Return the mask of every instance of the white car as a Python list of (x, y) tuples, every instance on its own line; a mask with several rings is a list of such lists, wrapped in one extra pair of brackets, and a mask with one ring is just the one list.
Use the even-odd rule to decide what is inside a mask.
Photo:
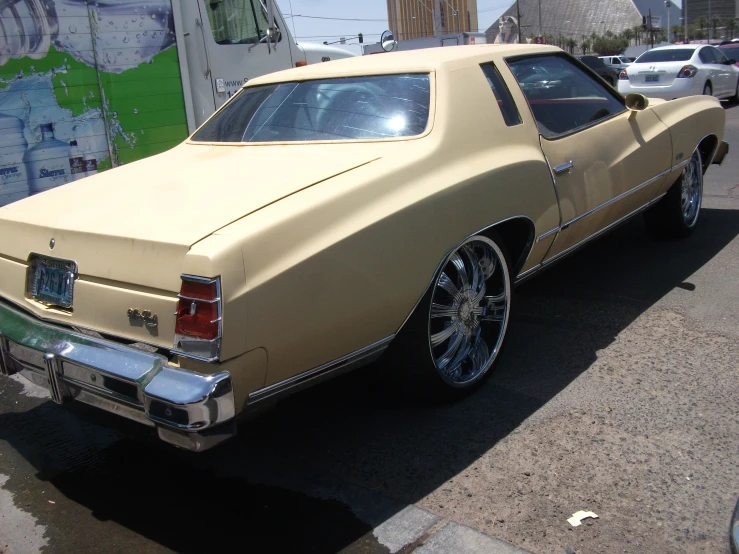
[(712, 95), (718, 98), (730, 98), (734, 101), (739, 101), (739, 68), (734, 65), (736, 60), (727, 58), (721, 50), (710, 45), (691, 44), (687, 45), (674, 45), (652, 49), (643, 53), (633, 64), (621, 71), (617, 87), (620, 94), (639, 93), (649, 97), (660, 98), (669, 100), (694, 95)]
[(618, 69), (623, 69), (631, 65), (632, 62), (625, 56), (607, 55), (603, 56), (598, 56), (605, 64)]

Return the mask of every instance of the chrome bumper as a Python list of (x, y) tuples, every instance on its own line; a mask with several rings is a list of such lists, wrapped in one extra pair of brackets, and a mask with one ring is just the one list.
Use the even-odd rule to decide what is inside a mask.
[(73, 399), (128, 418), (155, 428), (162, 440), (191, 451), (202, 451), (235, 434), (235, 406), (231, 379), (228, 372), (207, 375), (189, 371), (170, 365), (164, 356), (74, 332), (58, 326), (51, 325), (0, 302), (0, 373), (7, 375), (17, 373), (48, 390), (52, 400), (58, 403)]

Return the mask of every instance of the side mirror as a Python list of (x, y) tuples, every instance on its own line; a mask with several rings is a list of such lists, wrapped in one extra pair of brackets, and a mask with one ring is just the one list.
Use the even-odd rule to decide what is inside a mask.
[(382, 33), (380, 42), (382, 49), (386, 52), (390, 52), (396, 49), (398, 45), (397, 41), (394, 38), (394, 34), (389, 30), (387, 30)]
[(726, 64), (728, 65), (732, 65), (737, 63), (736, 59), (731, 58), (727, 60)]
[(630, 111), (629, 118), (628, 116), (629, 121), (633, 120), (636, 116), (637, 112), (646, 109), (649, 104), (648, 98), (643, 95), (638, 93), (629, 93), (625, 98), (625, 105)]

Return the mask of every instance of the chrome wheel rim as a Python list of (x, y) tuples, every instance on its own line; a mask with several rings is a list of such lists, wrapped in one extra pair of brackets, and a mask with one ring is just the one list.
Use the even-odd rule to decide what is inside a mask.
[(696, 151), (687, 165), (683, 170), (681, 182), (681, 208), (684, 222), (688, 227), (692, 227), (697, 220), (702, 202), (702, 172), (700, 154)]
[(445, 383), (455, 387), (468, 387), (485, 375), (497, 357), (506, 331), (510, 309), (510, 282), (504, 256), (496, 244), (485, 237), (473, 237), (464, 242), (448, 259), (435, 283), (429, 315), (428, 335), (431, 354), (438, 374)]

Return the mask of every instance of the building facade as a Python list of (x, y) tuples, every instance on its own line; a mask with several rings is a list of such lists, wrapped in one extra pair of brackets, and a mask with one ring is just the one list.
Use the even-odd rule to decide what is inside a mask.
[[(687, 16), (689, 25), (698, 25), (702, 17), (707, 27), (713, 18), (718, 17), (722, 22), (732, 18), (737, 18), (739, 14), (738, 8), (739, 4), (736, 0), (687, 0)], [(684, 6), (681, 14), (681, 18), (685, 18), (685, 1), (683, 1)], [(681, 19), (679, 23), (683, 23), (685, 19)]]
[[(514, 1), (511, 6), (486, 32), (487, 42), (518, 42), (519, 28), (523, 42), (544, 34), (562, 38), (571, 38), (579, 41), (593, 33), (604, 34), (607, 30), (617, 34), (627, 28), (631, 28), (642, 23), (642, 15), (633, 0), (519, 0), (518, 8)], [(520, 21), (517, 20), (520, 11)]]
[(388, 25), (397, 40), (406, 40), (419, 38), (432, 37), (440, 34), (477, 31), (478, 27), (477, 0), (387, 0), (388, 16)]

